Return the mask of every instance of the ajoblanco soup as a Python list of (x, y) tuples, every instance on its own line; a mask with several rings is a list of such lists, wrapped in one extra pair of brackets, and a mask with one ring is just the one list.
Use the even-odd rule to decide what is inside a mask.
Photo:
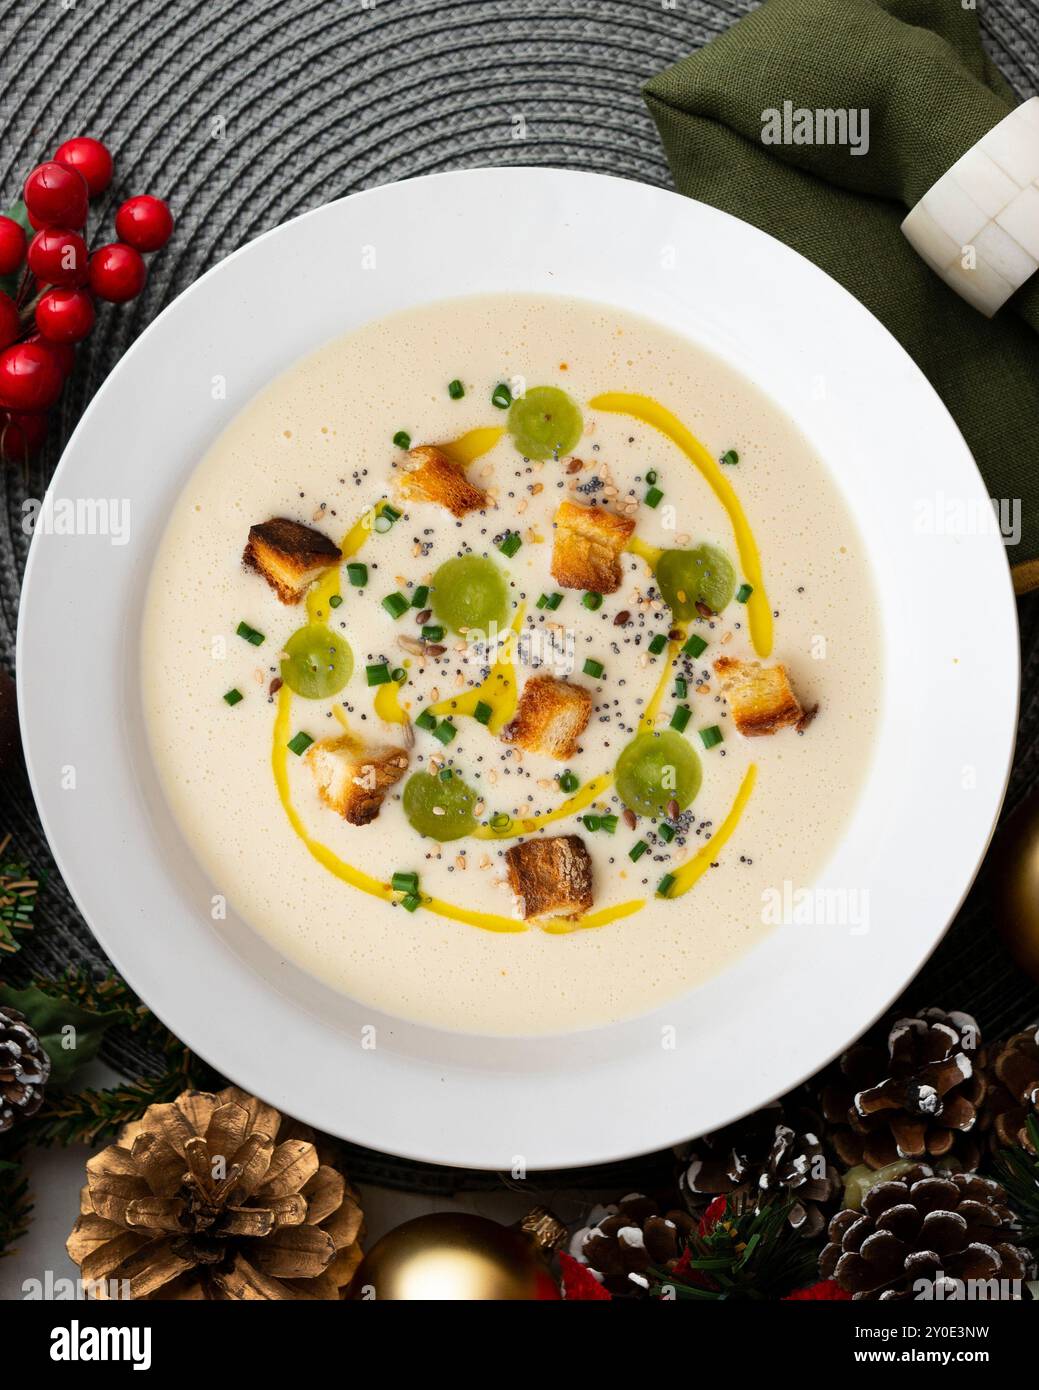
[(833, 482), (794, 425), (743, 377), (689, 342), (624, 312), (563, 298), (475, 297), (397, 314), (325, 346), (274, 382), (235, 418), (199, 465), (174, 509), (154, 566), (144, 623), (143, 684), (154, 754), (174, 813), (221, 895), (297, 964), (374, 1008), (450, 1028), (519, 1034), (574, 1029), (637, 1014), (690, 989), (730, 963), (767, 932), (777, 894), (810, 886), (843, 831), (869, 759), (879, 694), (877, 617), (862, 542)]

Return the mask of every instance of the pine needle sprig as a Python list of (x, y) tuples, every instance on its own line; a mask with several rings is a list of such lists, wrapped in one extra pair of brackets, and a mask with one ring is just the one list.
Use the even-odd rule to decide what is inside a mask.
[(7, 861), (4, 857), (11, 840), (10, 833), (0, 841), (0, 952), (15, 953), (21, 946), (15, 933), (30, 930), (33, 924), (32, 920), (39, 883), (30, 873), (25, 862)]
[(19, 1154), (15, 1152), (7, 1154), (0, 1152), (0, 1257), (13, 1254), (17, 1242), (23, 1238), (29, 1228), (33, 1206), (29, 1193), (28, 1182)]
[(1011, 1206), (1021, 1223), (1022, 1238), (1039, 1259), (1039, 1120), (1034, 1114), (1025, 1121), (1028, 1138), (1035, 1152), (1030, 1152), (1020, 1145), (1001, 1150), (995, 1161), (996, 1170), (1007, 1192)]
[(788, 1218), (792, 1202), (769, 1201), (757, 1208), (736, 1200), (706, 1233), (695, 1233), (689, 1238), (687, 1251), (674, 1270), (653, 1270), (651, 1292), (658, 1297), (706, 1300), (764, 1300), (782, 1298), (784, 1294), (813, 1280), (817, 1274), (817, 1250), (791, 1227)]

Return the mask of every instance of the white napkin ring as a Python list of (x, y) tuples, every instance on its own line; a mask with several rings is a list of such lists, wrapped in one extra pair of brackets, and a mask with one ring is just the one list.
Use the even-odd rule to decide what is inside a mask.
[(1039, 268), (1039, 97), (1032, 97), (1006, 117), (965, 154), (933, 185), (902, 222), (902, 232), (928, 265), (973, 306), (990, 318)]

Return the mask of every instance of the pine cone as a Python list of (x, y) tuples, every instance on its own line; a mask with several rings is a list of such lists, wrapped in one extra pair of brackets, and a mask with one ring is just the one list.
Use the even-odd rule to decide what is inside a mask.
[(1029, 1259), (1027, 1251), (1016, 1244), (1016, 1231), (1002, 1186), (973, 1172), (937, 1176), (931, 1167), (920, 1164), (896, 1180), (877, 1183), (865, 1196), (862, 1212), (846, 1208), (832, 1218), (828, 1231), (829, 1241), (819, 1259), (822, 1279), (832, 1278), (856, 1300), (895, 1300), (963, 1296), (955, 1281), (986, 1280), (984, 1298), (1016, 1299), (1028, 1296), (1023, 1284)]
[(243, 1091), (232, 1086), (217, 1094), (185, 1091), (174, 1103), (150, 1106), (142, 1119), (125, 1126), (116, 1143), (88, 1160), (80, 1214), (66, 1247), (88, 1285), (98, 1281), (134, 1299), (203, 1299), (248, 1301), (301, 1298), (338, 1299), (360, 1261), (363, 1218), (354, 1190), (339, 1172), (321, 1161), (311, 1132)]
[(652, 1267), (667, 1269), (675, 1263), (683, 1251), (686, 1237), (695, 1224), (685, 1211), (668, 1211), (661, 1216), (657, 1203), (642, 1194), (630, 1194), (615, 1204), (594, 1207), (589, 1216), (589, 1225), (577, 1231), (571, 1239), (569, 1250), (571, 1256), (587, 1266), (611, 1293), (637, 1296), (646, 1292), (651, 1285), (645, 1272)]
[(833, 1205), (840, 1190), (839, 1176), (826, 1157), (818, 1135), (818, 1118), (799, 1106), (775, 1103), (742, 1121), (691, 1143), (684, 1156), (685, 1166), (678, 1183), (689, 1210), (699, 1217), (714, 1198), (721, 1195), (752, 1198), (758, 1206), (770, 1196), (793, 1203), (787, 1216), (792, 1227), (808, 1237), (819, 1234), (826, 1224), (826, 1207)]
[(8, 1131), (19, 1121), (35, 1114), (43, 1102), (45, 1087), (51, 1071), (51, 1062), (36, 1032), (23, 1015), (12, 1007), (0, 1006), (0, 1133)]
[(1026, 1128), (1029, 1117), (1039, 1118), (1039, 1027), (1032, 1026), (1014, 1035), (1004, 1042), (986, 1050), (979, 1062), (979, 1067), (985, 1079), (987, 1088), (980, 1126), (986, 1131), (993, 1151), (1018, 1145), (1030, 1153), (1037, 1153)]
[(842, 1161), (850, 1168), (864, 1162), (876, 1170), (903, 1158), (974, 1169), (981, 1153), (974, 1132), (986, 1084), (972, 1062), (981, 1037), (976, 1022), (967, 1014), (928, 1009), (916, 1017), (899, 1019), (892, 1024), (885, 1042), (872, 1036), (852, 1047), (840, 1060), (839, 1073), (823, 1089), (821, 1099), (824, 1116), (833, 1127), (832, 1143)]

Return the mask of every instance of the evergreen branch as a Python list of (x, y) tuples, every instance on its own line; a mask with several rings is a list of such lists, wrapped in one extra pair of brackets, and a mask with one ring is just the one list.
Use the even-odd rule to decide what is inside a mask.
[[(15, 933), (30, 930), (33, 925), (32, 917), (36, 902), (38, 881), (30, 875), (26, 864), (13, 861), (0, 862), (0, 952), (14, 953), (21, 948)], [(0, 859), (4, 855), (11, 840), (10, 833), (0, 842)]]
[(650, 1270), (655, 1282), (650, 1291), (657, 1296), (696, 1300), (775, 1299), (815, 1278), (817, 1273), (817, 1249), (790, 1226), (788, 1216), (793, 1202), (769, 1201), (758, 1207), (733, 1203), (708, 1231), (690, 1235), (685, 1253), (673, 1270)]
[(1021, 1145), (1001, 1150), (995, 1161), (997, 1173), (1007, 1192), (1012, 1207), (1021, 1222), (1022, 1237), (1039, 1259), (1039, 1118), (1031, 1114), (1026, 1121), (1026, 1131), (1034, 1152), (1030, 1152)]
[(7, 1156), (0, 1156), (0, 1258), (15, 1253), (15, 1245), (26, 1233), (30, 1223), (33, 1204), (29, 1196), (28, 1181), (21, 1163), (20, 1154), (13, 1152)]

